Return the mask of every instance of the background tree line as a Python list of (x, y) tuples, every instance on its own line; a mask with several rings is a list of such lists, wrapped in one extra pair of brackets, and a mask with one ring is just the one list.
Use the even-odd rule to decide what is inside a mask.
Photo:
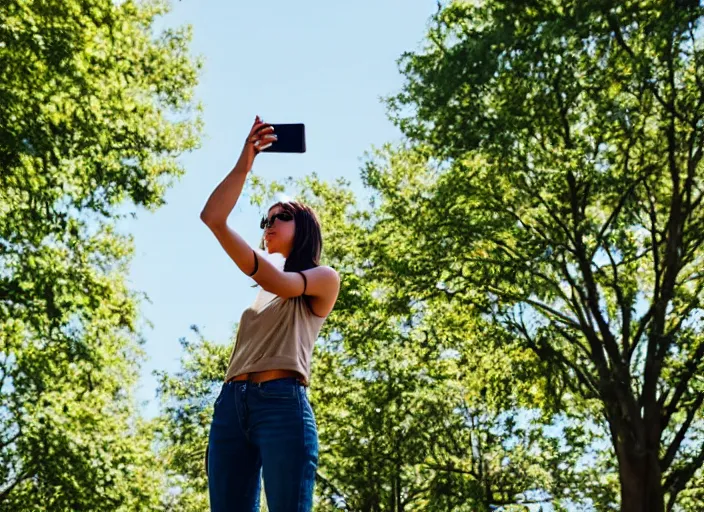
[[(276, 191), (292, 188), (319, 213), (325, 236), (324, 262), (341, 271), (343, 290), (315, 348), (311, 395), (321, 438), (316, 510), (382, 511), (443, 510), (700, 510), (704, 501), (704, 346), (701, 321), (704, 254), (702, 135), (704, 98), (701, 37), (702, 9), (694, 2), (511, 2), (441, 3), (429, 26), (423, 49), (399, 58), (404, 90), (386, 99), (390, 116), (406, 139), (368, 154), (360, 176), (372, 199), (362, 205), (345, 179), (326, 184), (314, 174), (281, 184), (252, 177), (253, 202), (265, 208)], [(188, 56), (189, 28), (151, 34), (152, 24), (166, 8), (158, 2), (10, 2), (3, 3), (0, 44), (0, 510), (209, 510), (203, 459), (214, 394), (223, 377), (231, 341), (204, 339), (196, 327), (183, 341), (182, 368), (174, 374), (160, 372), (161, 416), (149, 422), (141, 418), (132, 396), (145, 343), (137, 326), (140, 296), (124, 282), (133, 244), (114, 230), (120, 204), (157, 209), (166, 190), (182, 172), (175, 157), (197, 146), (201, 124), (193, 97), (200, 63)]]

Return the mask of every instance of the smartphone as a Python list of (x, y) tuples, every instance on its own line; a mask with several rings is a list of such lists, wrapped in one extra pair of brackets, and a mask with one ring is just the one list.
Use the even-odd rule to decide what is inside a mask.
[(270, 125), (274, 128), (274, 132), (277, 136), (277, 141), (273, 142), (272, 145), (261, 151), (264, 152), (293, 153), (305, 153), (306, 149), (305, 136), (305, 127), (303, 123), (285, 124), (272, 124)]

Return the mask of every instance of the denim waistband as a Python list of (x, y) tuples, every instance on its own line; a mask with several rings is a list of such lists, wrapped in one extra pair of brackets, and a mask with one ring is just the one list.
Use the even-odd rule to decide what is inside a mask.
[(232, 380), (223, 384), (228, 385), (243, 385), (248, 384), (255, 387), (260, 387), (264, 385), (275, 383), (286, 383), (295, 384), (299, 385), (304, 386), (303, 381), (296, 377), (284, 377), (282, 378), (273, 379), (257, 383), (250, 380)]

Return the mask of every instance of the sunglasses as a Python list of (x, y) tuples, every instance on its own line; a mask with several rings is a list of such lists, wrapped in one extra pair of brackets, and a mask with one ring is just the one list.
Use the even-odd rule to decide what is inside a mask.
[(267, 228), (271, 228), (277, 218), (285, 222), (289, 221), (293, 219), (293, 217), (289, 212), (285, 212), (275, 214), (269, 219), (262, 217), (260, 224), (261, 229)]

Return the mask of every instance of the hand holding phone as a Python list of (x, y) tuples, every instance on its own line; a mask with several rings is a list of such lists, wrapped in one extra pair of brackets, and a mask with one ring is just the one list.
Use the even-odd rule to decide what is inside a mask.
[(238, 163), (249, 171), (256, 156), (263, 152), (296, 153), (304, 153), (306, 150), (305, 137), (305, 127), (303, 123), (291, 124), (272, 124), (266, 123), (258, 116), (257, 116), (248, 136)]
[(259, 116), (256, 116), (254, 123), (247, 138), (238, 163), (243, 165), (249, 171), (255, 158), (264, 148), (271, 146), (271, 144), (277, 140), (277, 137), (274, 133), (274, 127), (262, 121)]

